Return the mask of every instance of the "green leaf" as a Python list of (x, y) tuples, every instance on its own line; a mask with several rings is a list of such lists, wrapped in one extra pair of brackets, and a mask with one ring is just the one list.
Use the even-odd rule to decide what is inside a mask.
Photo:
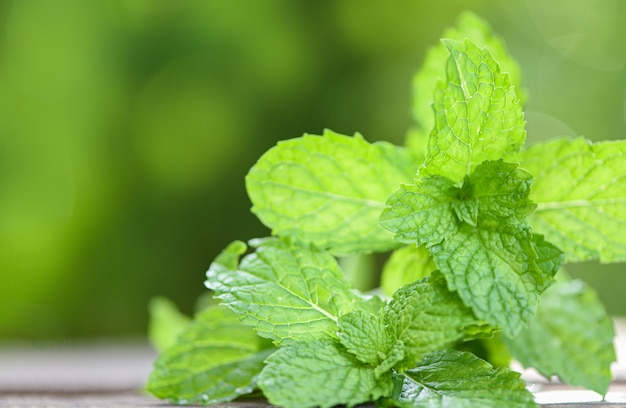
[(307, 135), (299, 138), (281, 142), (264, 154), (246, 176), (246, 186), (253, 205), (252, 210), (264, 224), (271, 228), (274, 234), (309, 242), (338, 254), (390, 250), (398, 245), (389, 233), (378, 225), (377, 219), (389, 194), (402, 182), (411, 181), (417, 168), (411, 161), (405, 150), (386, 143), (367, 143), (359, 133), (352, 137), (345, 136), (326, 130), (323, 136)]
[(523, 223), (525, 218), (535, 209), (536, 205), (528, 199), (534, 177), (525, 170), (519, 168), (517, 164), (506, 163), (501, 160), (495, 161), (486, 161), (479, 165), (472, 174), (468, 186), (464, 185), (461, 191), (468, 198), (464, 203), (476, 201), (476, 206), (480, 215), (476, 214), (475, 218), (468, 223), (474, 226), (478, 225), (478, 218), (496, 220), (509, 224)]
[[(415, 152), (419, 156), (423, 154), (423, 146), (425, 146), (428, 135), (434, 127), (434, 116), (432, 106), (433, 95), (437, 83), (445, 79), (445, 66), (450, 54), (442, 43), (427, 51), (423, 65), (413, 78), (413, 97), (412, 112), (415, 125), (407, 137), (407, 145), (411, 152)], [(471, 12), (464, 12), (459, 17), (454, 27), (447, 29), (441, 37), (461, 41), (467, 38), (480, 48), (487, 47), (490, 53), (498, 63), (502, 72), (508, 73), (511, 84), (515, 86), (518, 96), (523, 101), (525, 97), (521, 85), (520, 69), (517, 63), (510, 55), (506, 49), (504, 42), (494, 34), (490, 26), (483, 20)]]
[(396, 340), (390, 349), (385, 354), (386, 358), (375, 368), (375, 376), (378, 378), (387, 373), (391, 370), (398, 367), (398, 364), (402, 362), (405, 358), (406, 353), (407, 349), (406, 345), (400, 340)]
[(349, 407), (390, 395), (393, 389), (393, 384), (391, 371), (377, 377), (374, 367), (360, 362), (335, 342), (321, 340), (317, 341), (292, 343), (281, 348), (267, 359), (266, 366), (259, 377), (259, 385), (265, 395), (272, 404), (284, 407), (331, 407), (344, 404)]
[(430, 275), (436, 268), (432, 258), (426, 248), (422, 246), (418, 247), (414, 245), (407, 245), (394, 251), (383, 267), (381, 278), (381, 287), (385, 294), (391, 296), (398, 289), (406, 284), (412, 283)]
[(338, 337), (342, 344), (346, 347), (347, 351), (351, 353), (360, 361), (374, 366), (378, 365), (387, 358), (386, 354), (391, 348), (394, 342), (387, 331), (384, 323), (378, 315), (372, 314), (362, 310), (356, 310), (342, 316), (339, 320), (338, 325)]
[(547, 286), (546, 277), (536, 265), (537, 256), (531, 241), (532, 236), (528, 227), (497, 224), (491, 228), (473, 227), (465, 223), (457, 234), (430, 249), (437, 265), (445, 275), (450, 289), (457, 291), (465, 303), (472, 308), (476, 316), (496, 326), (502, 327), (503, 331), (512, 336), (519, 332), (528, 322), (535, 313), (541, 290)]
[(533, 229), (565, 252), (569, 261), (581, 261), (598, 259), (603, 262), (626, 261), (626, 178), (626, 141), (612, 141), (593, 143), (581, 138), (567, 140), (561, 139), (537, 144), (522, 153), (522, 165), (536, 176), (530, 197), (538, 204), (537, 209), (529, 219)]
[(252, 392), (256, 387), (256, 378), (263, 368), (263, 362), (274, 350), (269, 343), (260, 338), (248, 327), (239, 322), (236, 315), (224, 307), (214, 306), (198, 314), (191, 325), (183, 331), (176, 343), (165, 350), (156, 361), (146, 389), (158, 398), (168, 398), (177, 403), (186, 404), (199, 402), (205, 404), (211, 404), (232, 400), (239, 396)]
[(519, 374), (511, 371), (506, 368), (495, 368), (485, 361), (478, 358), (470, 353), (466, 353), (453, 350), (435, 351), (426, 356), (417, 368), (408, 371), (403, 374), (405, 378), (402, 390), (397, 400), (397, 405), (402, 407), (455, 408), (484, 408), (501, 407), (522, 408), (538, 406), (533, 402), (533, 396), (525, 387), (525, 383), (519, 378)]
[(604, 395), (611, 381), (610, 365), (616, 358), (613, 344), (614, 332), (612, 322), (593, 290), (580, 280), (559, 281), (545, 292), (536, 317), (532, 321), (529, 327), (514, 337), (504, 339), (514, 357), (527, 367), (533, 367), (549, 379), (556, 374), (565, 382), (575, 386), (583, 386)]
[(414, 185), (403, 185), (391, 195), (387, 203), (388, 207), (381, 213), (380, 224), (396, 233), (395, 238), (400, 242), (431, 246), (436, 244), (457, 233), (463, 222), (476, 227), (481, 219), (484, 227), (488, 222), (494, 224), (503, 223), (511, 225), (523, 223), (525, 217), (536, 207), (528, 198), (533, 177), (526, 171), (513, 164), (499, 160), (482, 162), (469, 177), (465, 177), (462, 187), (455, 187), (452, 181), (442, 176), (430, 176), (416, 179)]
[(380, 224), (396, 234), (394, 239), (403, 243), (414, 243), (418, 245), (438, 243), (457, 232), (458, 228), (458, 220), (452, 210), (452, 203), (456, 198), (456, 192), (452, 182), (443, 176), (431, 176), (421, 179), (417, 179), (413, 185), (403, 185), (390, 196), (387, 202), (387, 207), (380, 215)]
[(339, 327), (338, 336), (341, 343), (346, 349), (349, 352), (360, 361), (375, 367), (375, 375), (377, 378), (388, 372), (404, 359), (406, 347), (402, 341), (393, 338), (379, 314), (372, 314), (362, 310), (356, 310), (341, 317), (339, 321)]
[(238, 268), (237, 259), (246, 249), (244, 244), (240, 242), (233, 243), (214, 261), (207, 273), (206, 286), (215, 291), (215, 295), (227, 306), (239, 314), (243, 322), (253, 326), (261, 336), (270, 338), (279, 342), (285, 340), (306, 341), (323, 338), (336, 338), (338, 317), (356, 308), (366, 309), (365, 301), (351, 291), (335, 259), (328, 252), (318, 250), (311, 246), (288, 243), (282, 240), (270, 238), (270, 239), (252, 241), (252, 245), (257, 247), (256, 252), (243, 258)]
[(534, 234), (533, 233), (532, 242), (538, 257), (536, 261), (537, 266), (542, 272), (545, 278), (544, 284), (540, 290), (542, 292), (553, 283), (554, 279), (553, 279), (564, 263), (565, 259), (565, 254), (558, 248), (552, 244), (546, 241), (542, 235)]
[(457, 294), (447, 289), (445, 280), (439, 271), (435, 271), (431, 276), (417, 282), (404, 286), (395, 293), (391, 301), (383, 310), (383, 321), (390, 331), (392, 338), (402, 341), (405, 345), (405, 361), (395, 368), (401, 371), (408, 368), (412, 368), (426, 353), (452, 345), (456, 341), (470, 337), (469, 332), (479, 336), (483, 333), (475, 329), (482, 326), (484, 334), (489, 335), (494, 331), (487, 327), (484, 322), (476, 318), (472, 312), (462, 301)]
[[(396, 233), (396, 239), (404, 243), (414, 242), (418, 245), (425, 244), (437, 266), (445, 274), (450, 289), (459, 291), (460, 298), (481, 318), (496, 326), (501, 326), (509, 335), (518, 332), (534, 314), (540, 293), (550, 284), (552, 269), (544, 274), (537, 264), (538, 257), (530, 230), (524, 219), (535, 205), (528, 199), (532, 178), (530, 174), (516, 165), (497, 160), (482, 162), (460, 187), (455, 187), (451, 181), (441, 176), (429, 176), (417, 179), (413, 186), (403, 186), (391, 195), (387, 207), (380, 217), (380, 224)], [(546, 263), (543, 267), (550, 268), (552, 264)]]
[(375, 290), (367, 294), (362, 295), (365, 300), (364, 303), (358, 305), (359, 308), (367, 312), (374, 314), (378, 314), (382, 308), (386, 305), (386, 301), (382, 300), (378, 295), (373, 292), (377, 291)]
[(191, 319), (179, 311), (173, 302), (166, 298), (162, 297), (156, 297), (150, 300), (149, 307), (149, 313), (150, 317), (148, 329), (148, 337), (151, 343), (158, 351), (162, 351), (175, 343), (178, 335), (191, 324)]
[(449, 40), (442, 40), (451, 54), (446, 67), (447, 83), (439, 83), (436, 89), (433, 106), (435, 113), (435, 126), (429, 137), (426, 161), (419, 173), (423, 175), (443, 175), (456, 183), (461, 181), (485, 160), (514, 159), (525, 140), (524, 120), (519, 101), (507, 74), (501, 72), (497, 63), (486, 48), (481, 49), (468, 40), (461, 42)]

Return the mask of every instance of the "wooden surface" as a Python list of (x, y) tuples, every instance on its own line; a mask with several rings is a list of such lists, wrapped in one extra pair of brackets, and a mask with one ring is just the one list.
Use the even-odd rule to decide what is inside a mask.
[[(178, 405), (172, 405), (149, 396), (143, 395), (136, 392), (118, 392), (109, 394), (81, 394), (49, 395), (5, 395), (0, 397), (0, 407), (5, 408), (101, 408), (126, 407), (136, 408), (161, 407), (175, 407)], [(267, 408), (273, 406), (260, 402), (243, 401), (216, 405), (213, 407), (236, 408), (234, 407), (247, 408)], [(196, 405), (188, 406), (185, 407), (200, 407)]]
[[(162, 401), (136, 391), (120, 391), (108, 393), (5, 393), (0, 393), (0, 408), (86, 408), (139, 407), (143, 408), (152, 407), (175, 407), (166, 401)], [(569, 401), (583, 398), (577, 402), (541, 403), (541, 407), (566, 408), (609, 408), (626, 407), (626, 384), (615, 384), (609, 394), (609, 401), (597, 401), (597, 396), (592, 395), (585, 391), (574, 391), (557, 387), (548, 386), (544, 392), (543, 398), (551, 395), (555, 400)], [(272, 406), (264, 402), (256, 401), (238, 401), (216, 405), (212, 407), (235, 408), (267, 408)], [(362, 407), (373, 408), (374, 405), (369, 404)], [(199, 407), (197, 404), (190, 407)]]
[[(116, 341), (114, 342), (90, 342), (85, 344), (33, 345), (28, 343), (0, 345), (0, 408), (37, 408), (86, 407), (90, 408), (131, 407), (167, 407), (172, 405), (141, 392), (157, 354), (143, 341)], [(614, 365), (613, 370), (616, 381), (610, 388), (606, 401), (602, 402), (600, 396), (589, 391), (573, 389), (557, 383), (550, 383), (532, 371), (524, 371), (524, 378), (531, 384), (531, 390), (535, 393), (537, 402), (546, 407), (622, 407), (626, 408), (626, 323), (621, 320), (618, 324), (620, 336), (616, 341), (620, 363)], [(270, 407), (267, 403), (252, 400), (215, 405), (219, 407), (240, 407), (245, 408)]]

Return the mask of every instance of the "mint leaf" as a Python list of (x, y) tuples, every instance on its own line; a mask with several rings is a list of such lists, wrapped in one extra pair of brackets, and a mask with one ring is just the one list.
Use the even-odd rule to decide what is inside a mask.
[(447, 83), (438, 83), (434, 96), (435, 126), (429, 137), (426, 160), (419, 172), (423, 175), (439, 175), (447, 177), (455, 183), (459, 182), (485, 160), (509, 159), (514, 158), (525, 139), (524, 122), (520, 104), (514, 89), (507, 74), (501, 72), (497, 63), (486, 48), (481, 49), (468, 40), (461, 42), (450, 40), (441, 40), (451, 53), (446, 67)]
[(151, 343), (158, 351), (162, 351), (175, 343), (178, 335), (191, 324), (191, 319), (179, 311), (173, 302), (166, 298), (162, 297), (156, 297), (150, 300), (149, 309), (149, 313), (150, 317), (148, 329), (148, 337)]
[(540, 291), (542, 292), (553, 283), (554, 279), (553, 279), (564, 263), (565, 259), (564, 253), (558, 248), (552, 244), (546, 241), (542, 235), (533, 234), (532, 241), (538, 258), (537, 258), (536, 263), (538, 267), (542, 272), (544, 277), (544, 284), (540, 286)]
[(278, 239), (253, 240), (252, 245), (257, 247), (256, 252), (245, 257), (237, 268), (238, 257), (246, 250), (245, 244), (238, 241), (229, 245), (223, 253), (217, 257), (207, 272), (206, 286), (215, 291), (215, 295), (227, 306), (239, 314), (243, 322), (253, 326), (261, 336), (278, 341), (286, 340), (305, 341), (323, 338), (336, 338), (337, 324), (339, 316), (358, 307), (365, 309), (364, 300), (351, 291), (335, 259), (328, 252), (318, 250), (311, 246), (291, 243)]
[(391, 369), (398, 368), (400, 363), (405, 359), (407, 348), (405, 344), (400, 340), (396, 340), (392, 346), (385, 354), (385, 358), (375, 369), (375, 376), (378, 378), (387, 373), (390, 372)]
[(384, 293), (390, 296), (398, 289), (406, 284), (412, 283), (430, 275), (436, 268), (432, 258), (426, 248), (422, 246), (418, 247), (414, 245), (407, 245), (394, 251), (383, 267), (380, 286)]
[(535, 231), (543, 235), (567, 254), (568, 261), (581, 261), (598, 259), (603, 262), (626, 261), (626, 168), (626, 141), (612, 141), (592, 143), (582, 138), (570, 140), (563, 139), (537, 144), (522, 153), (522, 165), (536, 176), (530, 197), (538, 204), (536, 212), (528, 219)]
[[(406, 346), (405, 353), (406, 357), (404, 362), (396, 367), (399, 371), (414, 367), (417, 362), (425, 354), (435, 350), (450, 346), (457, 341), (468, 337), (469, 332), (477, 336), (492, 334), (493, 330), (487, 327), (483, 322), (476, 318), (472, 312), (462, 301), (457, 294), (447, 289), (445, 280), (439, 271), (435, 271), (431, 276), (417, 282), (404, 286), (395, 293), (391, 301), (383, 310), (383, 321), (388, 328), (391, 338), (399, 340)], [(483, 330), (476, 330), (479, 326)]]
[(357, 305), (359, 306), (355, 306), (365, 311), (369, 312), (373, 314), (378, 314), (382, 308), (386, 303), (386, 301), (382, 300), (378, 295), (371, 293), (369, 294), (361, 295), (366, 301)]
[(403, 185), (391, 195), (387, 203), (388, 207), (381, 213), (380, 224), (397, 234), (395, 238), (400, 242), (431, 246), (436, 244), (457, 233), (463, 223), (478, 227), (479, 218), (483, 227), (489, 224), (494, 226), (500, 223), (511, 224), (521, 224), (535, 206), (528, 198), (533, 177), (526, 171), (513, 164), (499, 160), (482, 162), (470, 176), (465, 178), (462, 187), (455, 187), (452, 181), (442, 176), (430, 176), (416, 179), (414, 185)]
[(524, 219), (535, 205), (528, 199), (532, 178), (528, 172), (512, 164), (498, 160), (484, 162), (466, 179), (461, 187), (455, 187), (451, 181), (441, 176), (429, 176), (417, 179), (414, 185), (402, 187), (392, 194), (388, 202), (389, 207), (381, 214), (380, 224), (396, 233), (396, 239), (402, 242), (414, 242), (418, 245), (426, 244), (438, 268), (445, 274), (450, 289), (459, 291), (459, 295), (478, 317), (496, 326), (500, 326), (508, 333), (512, 335), (520, 330), (534, 314), (540, 293), (551, 283), (551, 273), (543, 273), (536, 263), (538, 257), (530, 230)]
[[(519, 168), (517, 164), (506, 163), (501, 160), (495, 161), (486, 161), (477, 167), (471, 177), (468, 185), (464, 185), (461, 191), (467, 199), (461, 203), (466, 204), (475, 201), (477, 210), (483, 220), (490, 219), (509, 224), (523, 223), (525, 218), (535, 209), (536, 205), (528, 199), (533, 179), (532, 175), (525, 170)], [(463, 219), (471, 225), (478, 226), (478, 214), (473, 215), (471, 220)]]
[(455, 290), (467, 305), (471, 307), (476, 316), (496, 326), (502, 327), (503, 331), (512, 336), (519, 332), (535, 314), (541, 291), (547, 285), (545, 276), (535, 263), (537, 256), (531, 242), (532, 236), (528, 227), (518, 226), (514, 228), (501, 223), (491, 228), (476, 228), (466, 224), (461, 227), (458, 233), (441, 243), (430, 248), (436, 264), (446, 276), (450, 290)]
[(417, 179), (413, 185), (403, 185), (390, 196), (387, 202), (387, 208), (381, 213), (379, 221), (382, 226), (395, 233), (395, 240), (404, 243), (414, 243), (418, 245), (438, 243), (458, 230), (458, 221), (452, 209), (452, 202), (457, 198), (453, 183), (447, 178), (440, 176), (431, 176), (421, 179)]
[(338, 335), (339, 339), (349, 352), (356, 356), (359, 361), (372, 365), (378, 365), (387, 358), (386, 354), (392, 347), (394, 340), (388, 333), (386, 329), (385, 324), (378, 315), (372, 314), (362, 310), (356, 310), (342, 316), (339, 320), (338, 325)]
[(379, 315), (372, 314), (362, 310), (356, 310), (341, 317), (339, 321), (339, 329), (338, 336), (341, 343), (346, 349), (360, 361), (375, 367), (374, 373), (377, 378), (386, 373), (387, 373), (405, 358), (406, 346), (402, 341), (394, 338)]
[(472, 338), (487, 337), (493, 335), (494, 330), (482, 321), (476, 318), (472, 312), (455, 293), (448, 291), (444, 277), (436, 270), (431, 276), (404, 286), (396, 292), (391, 300), (383, 309), (381, 314), (377, 315), (361, 310), (357, 310), (342, 316), (339, 320), (339, 330), (338, 335), (341, 342), (359, 361), (376, 367), (376, 375), (388, 372), (392, 367), (401, 372), (412, 367), (427, 353), (441, 348), (448, 347), (459, 340)]
[[(415, 126), (408, 135), (407, 142), (410, 151), (421, 155), (423, 148), (426, 144), (427, 136), (434, 127), (434, 116), (432, 106), (432, 100), (436, 85), (440, 81), (445, 80), (445, 67), (449, 54), (443, 43), (430, 48), (425, 57), (423, 65), (414, 77), (412, 83), (413, 95), (412, 112)], [(502, 72), (508, 73), (511, 83), (515, 88), (520, 99), (525, 99), (522, 91), (520, 69), (517, 63), (510, 55), (506, 49), (504, 42), (494, 34), (490, 26), (483, 20), (471, 12), (464, 12), (459, 17), (454, 27), (447, 29), (441, 37), (461, 41), (467, 38), (480, 48), (487, 47), (490, 53), (498, 63)]]
[(272, 354), (266, 361), (266, 365), (259, 377), (259, 385), (265, 395), (272, 404), (285, 407), (331, 407), (344, 404), (349, 407), (390, 395), (393, 389), (392, 373), (388, 372), (377, 377), (374, 367), (360, 362), (341, 347), (338, 343), (326, 340), (291, 343)]
[(401, 393), (397, 398), (397, 406), (403, 407), (456, 408), (484, 408), (501, 407), (524, 408), (537, 406), (533, 400), (533, 396), (525, 387), (525, 383), (519, 378), (519, 374), (511, 371), (506, 368), (494, 368), (488, 363), (471, 354), (452, 350), (445, 350), (431, 353), (427, 355), (417, 368), (404, 372), (404, 381)]
[(613, 342), (614, 334), (612, 322), (593, 290), (580, 280), (559, 281), (547, 290), (544, 294), (536, 316), (527, 328), (514, 337), (504, 339), (514, 357), (527, 367), (533, 367), (549, 379), (556, 374), (564, 381), (574, 386), (583, 386), (604, 395), (611, 381), (610, 365), (616, 358)]
[(210, 404), (232, 400), (239, 396), (252, 392), (256, 387), (256, 378), (263, 368), (263, 362), (274, 350), (268, 343), (259, 337), (248, 327), (239, 322), (235, 314), (223, 307), (215, 306), (200, 312), (189, 327), (182, 332), (177, 342), (161, 353), (155, 364), (147, 385), (147, 390), (159, 398), (168, 398), (177, 403), (183, 404), (196, 403)]
[(265, 225), (269, 226), (274, 234), (309, 242), (338, 254), (389, 250), (397, 246), (389, 233), (377, 224), (378, 217), (389, 194), (402, 182), (411, 180), (417, 168), (411, 161), (405, 150), (386, 143), (367, 143), (359, 133), (352, 137), (345, 136), (326, 130), (323, 136), (305, 135), (300, 138), (281, 142), (264, 154), (246, 176), (246, 187), (253, 205), (252, 210)]

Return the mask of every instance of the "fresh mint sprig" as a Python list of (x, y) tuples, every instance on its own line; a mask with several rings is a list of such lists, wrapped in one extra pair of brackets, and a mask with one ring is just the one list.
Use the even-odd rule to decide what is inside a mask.
[(430, 134), (425, 162), (420, 168), (413, 185), (403, 186), (392, 194), (380, 218), (381, 224), (396, 234), (396, 239), (402, 242), (426, 245), (439, 269), (446, 275), (450, 289), (456, 291), (478, 316), (503, 329), (508, 335), (516, 335), (535, 314), (541, 292), (551, 277), (543, 273), (537, 265), (538, 256), (532, 242), (533, 234), (525, 219), (536, 206), (528, 199), (533, 175), (514, 164), (504, 162), (502, 158), (516, 157), (525, 138), (523, 115), (514, 88), (486, 48), (480, 49), (468, 40), (461, 42), (446, 40), (445, 44), (451, 54), (447, 64), (447, 82), (438, 84), (434, 97), (435, 127)]
[[(550, 141), (524, 150), (525, 133), (519, 85), (519, 69), (487, 25), (474, 15), (465, 13), (456, 27), (445, 32), (448, 38), (428, 53), (423, 70), (415, 76), (414, 125), (404, 148), (381, 142), (372, 144), (359, 135), (349, 137), (329, 131), (281, 142), (261, 157), (245, 178), (254, 213), (271, 229), (274, 236), (245, 243), (236, 240), (219, 255), (208, 270), (206, 285), (223, 304), (204, 310), (159, 357), (147, 389), (159, 397), (181, 402), (212, 403), (231, 400), (259, 388), (272, 404), (289, 407), (353, 406), (371, 400), (384, 407), (534, 407), (533, 399), (518, 374), (504, 367), (496, 368), (468, 351), (474, 343), (484, 341), (485, 349), (505, 351), (496, 363), (505, 365), (510, 355), (545, 374), (604, 394), (611, 380), (609, 367), (615, 356), (611, 343), (614, 333), (608, 316), (589, 287), (561, 277), (563, 262), (596, 259), (603, 261), (626, 261), (626, 160), (624, 142), (591, 143), (583, 139)], [(336, 256), (394, 250), (382, 273), (381, 287), (390, 299), (365, 295), (351, 288)], [(581, 350), (588, 349), (599, 357), (590, 363)]]

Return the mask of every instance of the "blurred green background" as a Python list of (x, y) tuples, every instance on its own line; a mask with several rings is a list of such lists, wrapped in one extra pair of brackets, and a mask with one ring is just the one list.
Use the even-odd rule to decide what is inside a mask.
[[(140, 335), (146, 332), (148, 300), (157, 294), (171, 298), (188, 314), (203, 291), (204, 272), (213, 258), (229, 241), (267, 235), (267, 231), (250, 213), (243, 178), (254, 161), (276, 141), (329, 128), (347, 135), (359, 131), (370, 141), (383, 140), (401, 143), (410, 124), (411, 79), (427, 50), (464, 9), (472, 10), (489, 21), (521, 64), (527, 99), (528, 142), (564, 135), (584, 135), (594, 140), (625, 138), (626, 132), (626, 2), (619, 0), (440, 1), (274, 0), (253, 1), (221, 0), (3, 0), (0, 11), (0, 339), (58, 339), (72, 337)], [(626, 283), (625, 266), (587, 264), (569, 268), (598, 289), (611, 314), (626, 314), (622, 293)]]

